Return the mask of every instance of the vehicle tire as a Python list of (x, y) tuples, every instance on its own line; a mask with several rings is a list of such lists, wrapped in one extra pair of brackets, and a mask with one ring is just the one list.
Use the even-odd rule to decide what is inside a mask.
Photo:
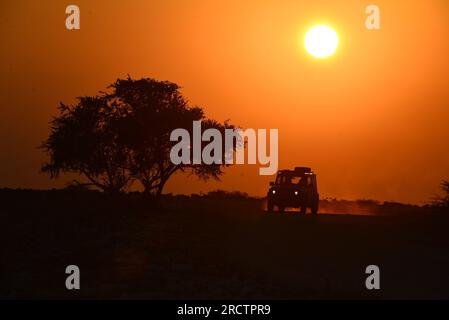
[(285, 211), (285, 207), (279, 206), (278, 209), (280, 213), (284, 213)]
[(274, 208), (274, 205), (272, 201), (270, 200), (268, 200), (267, 203), (267, 211), (269, 212), (273, 212)]
[(312, 215), (316, 215), (318, 214), (319, 206), (319, 197), (315, 202), (313, 206), (311, 207), (311, 211)]

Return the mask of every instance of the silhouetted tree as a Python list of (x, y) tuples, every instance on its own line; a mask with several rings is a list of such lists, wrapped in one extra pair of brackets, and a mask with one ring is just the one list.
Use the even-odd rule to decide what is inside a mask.
[(190, 106), (180, 92), (179, 86), (170, 82), (144, 78), (136, 81), (129, 77), (125, 79), (119, 79), (109, 87), (108, 91), (97, 96), (80, 98), (78, 104), (71, 106), (61, 104), (59, 108), (60, 114), (51, 123), (50, 137), (43, 143), (43, 147), (50, 157), (50, 161), (41, 170), (50, 173), (54, 179), (61, 172), (73, 172), (82, 174), (94, 185), (106, 191), (113, 192), (122, 191), (136, 179), (143, 185), (145, 193), (159, 197), (167, 181), (176, 172), (189, 172), (205, 180), (211, 178), (219, 179), (223, 172), (224, 164), (173, 164), (170, 159), (170, 151), (175, 142), (170, 141), (170, 134), (175, 129), (181, 128), (187, 130), (192, 138), (192, 122), (202, 120), (202, 129), (215, 128), (223, 134), (226, 129), (235, 128), (227, 122), (223, 124), (205, 117), (202, 108), (195, 106)]
[(91, 184), (107, 192), (120, 192), (133, 182), (127, 169), (129, 165), (129, 150), (126, 145), (120, 142), (120, 138), (113, 128), (113, 123), (126, 114), (116, 106), (109, 104), (107, 99), (101, 95), (95, 97), (80, 97), (76, 105), (71, 106), (61, 103), (59, 107), (59, 116), (52, 120), (49, 138), (43, 143), (42, 147), (50, 157), (50, 161), (43, 166), (42, 171), (50, 173), (51, 177), (55, 178), (62, 172), (69, 172), (78, 173), (86, 177)]
[(235, 128), (226, 122), (222, 124), (216, 121), (205, 118), (203, 110), (196, 106), (190, 107), (180, 92), (179, 86), (171, 82), (146, 79), (134, 80), (128, 77), (127, 79), (119, 79), (111, 86), (112, 91), (107, 97), (122, 109), (128, 110), (128, 115), (117, 123), (117, 131), (125, 144), (132, 150), (132, 159), (130, 169), (132, 175), (141, 182), (144, 187), (145, 193), (159, 196), (169, 178), (176, 172), (189, 172), (205, 180), (212, 178), (219, 179), (223, 172), (223, 165), (217, 164), (208, 165), (178, 164), (173, 164), (170, 159), (170, 151), (175, 142), (170, 142), (170, 135), (173, 130), (180, 128), (187, 130), (193, 137), (192, 128), (193, 121), (202, 121), (202, 129), (216, 128), (224, 135), (225, 129)]
[(449, 181), (447, 180), (443, 180), (441, 183), (441, 190), (443, 191), (443, 195), (436, 197), (437, 198), (433, 201), (433, 205), (442, 208), (449, 208)]

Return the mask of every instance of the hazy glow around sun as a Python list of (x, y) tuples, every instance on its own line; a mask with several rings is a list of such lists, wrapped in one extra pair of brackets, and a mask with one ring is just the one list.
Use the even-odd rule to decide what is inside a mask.
[(328, 57), (334, 53), (338, 47), (339, 41), (337, 33), (331, 28), (327, 26), (323, 25), (319, 25), (310, 29), (306, 34), (304, 41), (305, 47), (308, 53), (315, 57), (320, 59)]

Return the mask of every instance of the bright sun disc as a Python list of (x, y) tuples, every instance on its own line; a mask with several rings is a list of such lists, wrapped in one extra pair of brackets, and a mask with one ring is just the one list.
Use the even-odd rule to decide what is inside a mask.
[(323, 25), (319, 25), (314, 27), (308, 31), (305, 37), (304, 41), (307, 52), (313, 56), (317, 58), (325, 58), (333, 54), (336, 50), (338, 46), (339, 41), (337, 33), (331, 28)]

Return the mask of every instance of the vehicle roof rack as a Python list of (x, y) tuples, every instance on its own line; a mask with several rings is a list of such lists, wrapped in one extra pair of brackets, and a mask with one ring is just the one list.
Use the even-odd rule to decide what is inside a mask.
[(296, 174), (302, 174), (311, 173), (312, 171), (310, 167), (294, 167), (296, 168), (294, 170)]

